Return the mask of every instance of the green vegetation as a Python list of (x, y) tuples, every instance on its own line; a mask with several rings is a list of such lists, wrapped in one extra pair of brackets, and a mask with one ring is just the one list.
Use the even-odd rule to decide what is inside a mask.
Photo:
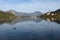
[(0, 11), (0, 24), (3, 24), (5, 22), (9, 22), (9, 23), (16, 19), (16, 16), (13, 14), (9, 12), (6, 12)]
[(41, 15), (41, 18), (53, 18), (60, 19), (60, 14), (53, 15), (49, 15), (43, 14), (45, 15)]
[(6, 12), (0, 11), (0, 20), (3, 19), (11, 19), (9, 18), (14, 19), (17, 17), (13, 14), (8, 12)]
[[(40, 16), (40, 17), (45, 19), (46, 18), (52, 19), (50, 18), (60, 19), (60, 9), (58, 9), (58, 10), (50, 12), (49, 16), (48, 14), (47, 16), (48, 13), (46, 13)], [(53, 14), (55, 15), (52, 15)]]

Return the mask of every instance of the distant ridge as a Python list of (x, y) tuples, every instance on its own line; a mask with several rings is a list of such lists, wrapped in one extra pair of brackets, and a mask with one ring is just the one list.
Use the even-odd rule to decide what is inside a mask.
[(60, 9), (59, 9), (54, 12), (56, 13), (60, 13)]
[(10, 11), (6, 11), (12, 13), (18, 16), (30, 16), (34, 15), (35, 16), (42, 15), (42, 12), (36, 11), (32, 13), (30, 13), (18, 12), (14, 10), (8, 10)]

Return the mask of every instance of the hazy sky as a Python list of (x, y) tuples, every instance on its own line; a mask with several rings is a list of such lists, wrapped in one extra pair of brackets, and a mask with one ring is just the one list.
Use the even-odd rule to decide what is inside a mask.
[(0, 10), (2, 10), (6, 11), (10, 9), (15, 10), (21, 12), (32, 12), (36, 11), (47, 12), (48, 10), (52, 10), (50, 11), (55, 10), (60, 8), (60, 0), (0, 0)]

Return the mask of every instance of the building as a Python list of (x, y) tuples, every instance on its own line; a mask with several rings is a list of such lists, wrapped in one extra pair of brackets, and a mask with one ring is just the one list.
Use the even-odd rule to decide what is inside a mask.
[(47, 15), (50, 15), (50, 9), (49, 12), (48, 11)]
[(50, 12), (50, 11), (46, 14), (48, 15), (52, 15), (52, 16), (56, 14), (54, 12)]

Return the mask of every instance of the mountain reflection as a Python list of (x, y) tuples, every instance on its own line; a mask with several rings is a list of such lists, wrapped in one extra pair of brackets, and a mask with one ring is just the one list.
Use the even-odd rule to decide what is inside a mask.
[(29, 21), (40, 22), (43, 20), (39, 18), (16, 18), (18, 19), (11, 20), (7, 19), (6, 21), (6, 19), (2, 20), (1, 18), (0, 23), (0, 25), (6, 23), (10, 24), (14, 24), (20, 22)]
[[(19, 22), (23, 22), (26, 21), (24, 22), (28, 21), (39, 22), (43, 21), (42, 20), (41, 18), (17, 18), (13, 20), (7, 19), (2, 20), (4, 19), (0, 19), (0, 25), (6, 23), (11, 24), (11, 25)], [(60, 19), (52, 18), (45, 18), (43, 19), (51, 22), (55, 22), (59, 24), (60, 24)]]
[(45, 18), (43, 19), (51, 22), (55, 22), (59, 24), (60, 24), (60, 19), (54, 18)]
[(4, 19), (0, 19), (0, 25), (6, 23), (11, 23), (13, 20), (6, 19), (8, 20)]

